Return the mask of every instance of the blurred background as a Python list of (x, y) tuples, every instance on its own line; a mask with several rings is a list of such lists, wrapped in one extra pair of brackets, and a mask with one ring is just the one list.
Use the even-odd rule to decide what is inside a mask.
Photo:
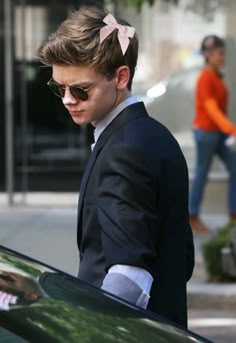
[[(0, 240), (2, 244), (53, 265), (76, 276), (78, 259), (75, 240), (76, 230), (76, 208), (82, 174), (89, 155), (93, 131), (91, 126), (78, 127), (71, 120), (59, 99), (48, 90), (46, 83), (50, 78), (51, 70), (40, 65), (35, 58), (38, 46), (59, 24), (71, 10), (77, 9), (82, 5), (91, 5), (104, 6), (113, 13), (125, 18), (136, 28), (140, 41), (140, 50), (133, 91), (146, 104), (149, 114), (166, 125), (177, 138), (187, 160), (191, 185), (195, 154), (191, 125), (194, 113), (194, 90), (196, 79), (203, 62), (199, 49), (202, 38), (208, 34), (216, 34), (226, 39), (227, 58), (225, 74), (230, 93), (229, 117), (236, 123), (236, 98), (233, 93), (236, 88), (236, 0), (103, 0), (99, 1), (59, 0), (0, 0), (0, 138)], [(189, 295), (191, 328), (219, 342), (233, 342), (236, 336), (235, 310), (236, 300), (236, 292), (234, 284), (209, 284), (202, 255), (201, 248), (206, 239), (195, 237), (196, 253), (196, 266), (192, 282), (189, 287)], [(227, 174), (222, 164), (216, 159), (210, 172), (203, 204), (203, 217), (210, 227), (216, 229), (227, 222)], [(211, 295), (215, 295), (208, 304)], [(228, 318), (228, 322), (221, 321)]]
[[(150, 114), (165, 124), (176, 136), (187, 158), (191, 177), (194, 158), (194, 149), (191, 131), (191, 123), (193, 116), (193, 95), (195, 83), (202, 61), (199, 51), (199, 46), (203, 36), (213, 33), (225, 38), (227, 42), (227, 82), (231, 91), (230, 116), (235, 119), (236, 98), (232, 95), (236, 85), (234, 57), (236, 50), (236, 27), (234, 23), (236, 12), (236, 1), (210, 0), (167, 0), (145, 1), (136, 0), (124, 1), (109, 1), (47, 0), (1, 0), (0, 5), (0, 71), (2, 76), (0, 82), (0, 150), (1, 154), (0, 175), (0, 192), (21, 192), (26, 196), (27, 192), (45, 192), (49, 191), (62, 192), (79, 191), (80, 178), (89, 152), (92, 131), (91, 127), (77, 127), (67, 115), (60, 100), (53, 96), (47, 88), (46, 83), (50, 77), (51, 69), (40, 66), (36, 61), (35, 57), (38, 46), (59, 24), (71, 10), (83, 4), (94, 4), (106, 7), (117, 15), (124, 16), (136, 27), (140, 40), (140, 51), (138, 65), (134, 83), (134, 91), (146, 104)], [(211, 175), (213, 179), (224, 179), (224, 169), (217, 161)], [(12, 196), (10, 202), (15, 201)]]

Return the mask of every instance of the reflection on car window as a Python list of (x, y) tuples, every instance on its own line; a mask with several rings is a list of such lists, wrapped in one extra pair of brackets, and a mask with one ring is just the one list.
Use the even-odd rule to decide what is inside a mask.
[(0, 311), (0, 325), (27, 340), (34, 342), (93, 342), (144, 343), (148, 336), (149, 343), (160, 342), (167, 343), (171, 342), (176, 343), (186, 341), (191, 341), (187, 332), (182, 331), (173, 326), (164, 324), (164, 320), (154, 320), (147, 312), (139, 310), (122, 302), (115, 301), (112, 297), (102, 291), (66, 274), (57, 272), (13, 254), (6, 253), (0, 250), (0, 290), (17, 297), (17, 303), (9, 303), (9, 308)]
[(26, 343), (29, 342), (20, 337), (5, 329), (1, 328), (0, 329), (0, 342), (11, 343)]
[(194, 89), (197, 78), (199, 73), (199, 69), (194, 68), (194, 69), (187, 70), (183, 70), (183, 71), (177, 74), (175, 74), (170, 77), (169, 78), (169, 86), (174, 87), (178, 86), (183, 87), (182, 89), (184, 90), (191, 91)]

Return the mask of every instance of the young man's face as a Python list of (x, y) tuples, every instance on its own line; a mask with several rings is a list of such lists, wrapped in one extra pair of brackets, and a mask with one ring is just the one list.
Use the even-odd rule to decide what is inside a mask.
[[(37, 292), (32, 290), (32, 287), (35, 288), (33, 281), (32, 281), (28, 278), (17, 273), (6, 271), (1, 271), (0, 269), (0, 290), (8, 293), (16, 295), (20, 294), (24, 296), (24, 298), (31, 301), (35, 301), (38, 297), (38, 296)], [(33, 286), (30, 286), (31, 282)]]
[[(126, 67), (120, 67), (116, 75), (112, 80), (108, 80), (105, 76), (98, 73), (94, 69), (87, 66), (71, 66), (53, 65), (52, 68), (53, 71), (52, 78), (55, 82), (65, 87), (65, 92), (62, 97), (62, 102), (70, 114), (74, 122), (79, 125), (91, 123), (93, 126), (97, 126), (106, 115), (123, 100), (127, 97), (127, 90), (125, 78), (129, 78), (125, 75), (129, 72)], [(88, 91), (88, 99), (84, 101), (76, 98), (70, 91), (69, 86), (75, 86), (75, 85), (85, 89), (91, 87)]]
[(2, 271), (0, 271), (0, 290), (11, 293), (11, 292), (15, 293), (16, 292), (20, 292), (24, 293), (25, 287), (25, 277), (17, 273)]

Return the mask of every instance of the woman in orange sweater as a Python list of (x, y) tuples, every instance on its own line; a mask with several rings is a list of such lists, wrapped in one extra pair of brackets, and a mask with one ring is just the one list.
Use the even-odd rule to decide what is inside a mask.
[(193, 122), (196, 145), (196, 152), (197, 158), (195, 172), (190, 198), (190, 221), (193, 232), (206, 234), (210, 231), (199, 218), (199, 210), (209, 169), (214, 155), (218, 155), (225, 164), (230, 174), (229, 197), (229, 205), (230, 219), (236, 223), (236, 152), (225, 144), (226, 139), (232, 135), (236, 135), (236, 126), (227, 117), (228, 90), (223, 80), (221, 69), (224, 65), (225, 61), (225, 44), (223, 40), (215, 35), (205, 37), (202, 43), (201, 50), (205, 59), (206, 63), (199, 76), (196, 87), (195, 100), (196, 114)]

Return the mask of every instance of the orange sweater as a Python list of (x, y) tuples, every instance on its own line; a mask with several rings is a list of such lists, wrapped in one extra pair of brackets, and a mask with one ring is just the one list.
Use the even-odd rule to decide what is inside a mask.
[(221, 77), (213, 70), (207, 67), (205, 67), (200, 74), (196, 85), (195, 102), (196, 113), (193, 124), (195, 128), (198, 128), (207, 131), (220, 131), (229, 135), (236, 134), (236, 126), (226, 117), (227, 109), (228, 93), (227, 88)]

